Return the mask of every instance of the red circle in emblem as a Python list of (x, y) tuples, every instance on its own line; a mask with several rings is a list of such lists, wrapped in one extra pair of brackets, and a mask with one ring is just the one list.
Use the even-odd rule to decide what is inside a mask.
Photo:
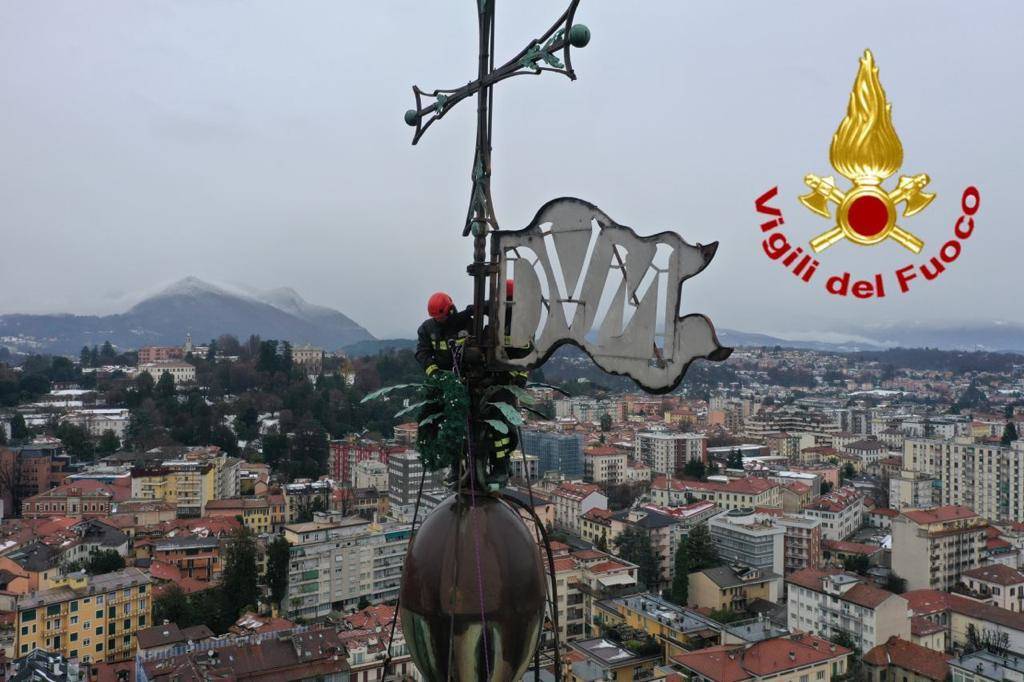
[(850, 227), (858, 234), (865, 237), (874, 237), (888, 226), (889, 217), (888, 208), (885, 202), (876, 196), (866, 195), (855, 198), (848, 211), (847, 218)]

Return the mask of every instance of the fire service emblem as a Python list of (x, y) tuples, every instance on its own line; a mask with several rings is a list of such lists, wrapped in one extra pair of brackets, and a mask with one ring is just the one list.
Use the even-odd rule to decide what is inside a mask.
[[(834, 176), (805, 175), (804, 182), (811, 191), (799, 197), (800, 203), (813, 212), (835, 222), (831, 228), (809, 239), (810, 250), (815, 256), (844, 239), (861, 246), (872, 246), (890, 239), (914, 255), (920, 254), (926, 245), (922, 239), (897, 223), (901, 203), (903, 218), (910, 218), (923, 210), (936, 198), (936, 194), (924, 191), (931, 179), (928, 174), (902, 175), (890, 191), (882, 184), (903, 165), (903, 147), (892, 123), (892, 105), (887, 100), (872, 53), (867, 49), (861, 59), (845, 115), (831, 140), (829, 160), (835, 171), (853, 184), (845, 191), (838, 186)], [(965, 188), (961, 198), (961, 214), (954, 226), (954, 237), (943, 244), (936, 254), (923, 263), (916, 263), (897, 269), (893, 275), (899, 291), (906, 293), (913, 279), (933, 280), (958, 258), (974, 227), (974, 216), (980, 206), (980, 194), (974, 186)], [(810, 283), (821, 263), (801, 247), (794, 247), (781, 229), (785, 222), (781, 210), (768, 204), (779, 193), (776, 185), (755, 200), (755, 210), (771, 218), (761, 225), (764, 251), (768, 257), (781, 263), (802, 281)], [(826, 278), (825, 287), (830, 294), (866, 299), (885, 297), (887, 289), (884, 272), (859, 280), (849, 271)]]

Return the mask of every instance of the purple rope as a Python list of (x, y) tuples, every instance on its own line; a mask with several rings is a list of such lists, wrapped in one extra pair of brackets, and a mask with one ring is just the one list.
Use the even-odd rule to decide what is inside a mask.
[[(479, 528), (476, 522), (476, 510), (475, 499), (476, 495), (475, 484), (476, 469), (475, 464), (475, 454), (472, 433), (472, 424), (467, 420), (467, 438), (470, 461), (471, 522), (474, 540), (474, 549), (481, 620), (484, 649), (485, 669), (488, 679), (491, 677), (491, 668), (489, 660), (487, 629), (483, 591), (482, 566), (480, 554), (480, 539)], [(453, 368), (457, 377), (461, 377), (459, 373), (462, 357), (462, 348), (458, 346), (453, 354)]]

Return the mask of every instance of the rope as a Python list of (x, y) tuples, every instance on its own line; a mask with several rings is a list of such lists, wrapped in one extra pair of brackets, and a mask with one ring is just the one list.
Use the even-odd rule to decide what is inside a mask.
[[(392, 656), (391, 654), (398, 617), (401, 598), (401, 590), (399, 596), (396, 600), (395, 607), (392, 619), (387, 647), (387, 652), (381, 666), (381, 680), (385, 679)], [(426, 468), (422, 467), (421, 479), (419, 483), (417, 496), (414, 508), (414, 515), (411, 526), (409, 542), (410, 547), (415, 537), (417, 522), (424, 485), (426, 473)]]
[[(476, 517), (476, 506), (475, 502), (476, 494), (475, 482), (477, 470), (474, 443), (474, 433), (471, 421), (467, 425), (470, 473), (469, 474), (471, 507), (470, 518), (474, 541), (474, 554), (476, 569), (482, 633), (484, 649), (485, 670), (488, 680), (491, 676), (491, 667), (489, 659), (487, 628), (483, 590), (482, 562), (480, 556), (480, 535)], [(453, 354), (453, 369), (458, 377), (462, 378), (460, 372), (464, 347), (458, 347)], [(472, 416), (467, 418), (471, 420)]]

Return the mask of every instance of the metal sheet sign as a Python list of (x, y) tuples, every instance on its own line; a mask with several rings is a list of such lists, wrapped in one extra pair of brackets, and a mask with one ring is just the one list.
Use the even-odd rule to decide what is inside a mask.
[(559, 198), (544, 204), (528, 227), (515, 231), (498, 231), (492, 235), (499, 262), (499, 281), (514, 280), (514, 294), (509, 301), (504, 287), (499, 287), (497, 321), (500, 341), (495, 358), (505, 364), (532, 368), (541, 365), (558, 347), (570, 342), (588, 353), (598, 366), (607, 372), (628, 376), (648, 391), (663, 393), (676, 388), (693, 359), (725, 360), (732, 351), (720, 345), (711, 321), (702, 314), (679, 315), (682, 282), (702, 271), (711, 262), (718, 244), (691, 245), (673, 231), (642, 237), (627, 226), (619, 225), (593, 204), (576, 198)]

